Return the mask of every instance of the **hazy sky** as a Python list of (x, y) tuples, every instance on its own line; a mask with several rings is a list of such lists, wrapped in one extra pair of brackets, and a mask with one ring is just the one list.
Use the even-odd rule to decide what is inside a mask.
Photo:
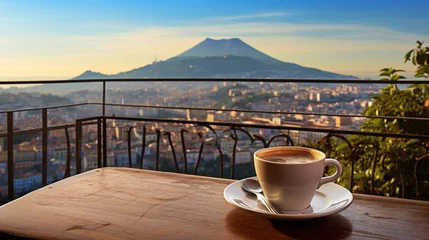
[(154, 59), (163, 60), (181, 53), (208, 37), (216, 39), (238, 37), (254, 47), (280, 60), (361, 77), (376, 76), (378, 69), (389, 66), (409, 70), (411, 75), (413, 68), (410, 64), (403, 64), (403, 56), (406, 51), (414, 47), (416, 39), (429, 42), (429, 5), (423, 0), (406, 1), (402, 0), (370, 0), (341, 1), (327, 0), (320, 1), (290, 0), (273, 1), (209, 0), (161, 0), (119, 1), (97, 0), (49, 1), (9, 0), (0, 2), (0, 80), (39, 79), (67, 79), (78, 75), (87, 70), (111, 74), (129, 70), (151, 63)]

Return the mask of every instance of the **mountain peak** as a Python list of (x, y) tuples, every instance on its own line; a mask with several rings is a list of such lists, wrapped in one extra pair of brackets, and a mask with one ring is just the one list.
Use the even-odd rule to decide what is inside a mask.
[(339, 78), (357, 79), (355, 77), (342, 75), (313, 68), (304, 67), (293, 63), (283, 62), (271, 57), (247, 44), (239, 38), (219, 39), (206, 38), (201, 42), (183, 53), (159, 64), (152, 64), (142, 67), (112, 75), (106, 75), (89, 70), (74, 79), (95, 79), (118, 78), (240, 78), (244, 77), (257, 79), (262, 78)]
[(215, 40), (217, 39), (207, 38), (206, 39), (190, 49), (179, 55), (176, 57), (197, 57), (218, 56), (222, 56), (229, 55), (249, 57), (258, 60), (272, 62), (276, 62), (279, 61), (257, 50), (246, 43), (239, 38), (221, 39)]
[(88, 70), (86, 71), (80, 75), (72, 79), (94, 79), (107, 78), (108, 76), (99, 72), (95, 72), (90, 70)]
[(202, 42), (207, 41), (216, 41), (214, 42), (219, 41), (232, 41), (241, 42), (245, 43), (239, 38), (235, 38), (225, 39), (218, 39), (218, 40), (211, 38), (207, 38)]

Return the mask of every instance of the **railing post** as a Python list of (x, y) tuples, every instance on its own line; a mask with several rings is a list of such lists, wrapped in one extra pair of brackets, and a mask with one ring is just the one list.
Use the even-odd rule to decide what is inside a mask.
[(160, 145), (161, 131), (160, 129), (156, 129), (157, 138), (156, 142), (157, 140), (156, 153), (156, 157), (155, 170), (158, 171), (159, 169), (159, 165), (160, 149)]
[[(103, 153), (103, 167), (106, 167), (107, 165), (107, 126), (107, 122), (105, 118), (103, 118), (103, 135), (102, 133), (103, 141), (103, 150), (102, 155)], [(102, 116), (105, 117), (106, 91), (106, 82), (107, 81), (103, 80), (103, 86), (102, 105)], [(99, 141), (100, 139), (100, 134), (99, 136)], [(99, 146), (100, 148), (100, 145)]]
[(64, 178), (69, 177), (70, 177), (71, 173), (70, 174), (71, 158), (71, 152), (70, 147), (71, 149), (70, 143), (70, 139), (69, 134), (68, 127), (65, 127), (65, 132), (67, 148), (66, 163), (66, 168), (64, 176)]
[(231, 170), (231, 179), (234, 179), (235, 169), (235, 163), (236, 153), (238, 141), (238, 136), (235, 129), (234, 130), (234, 135), (232, 135), (232, 137), (234, 141), (232, 157)]
[(223, 154), (219, 143), (217, 141), (216, 145), (218, 149), (220, 160), (220, 178), (223, 178)]
[(48, 129), (47, 108), (43, 108), (42, 111), (42, 186), (46, 186), (47, 184), (47, 171), (48, 165), (47, 167), (48, 161)]
[(146, 127), (144, 124), (143, 126), (142, 143), (142, 147), (140, 159), (140, 166), (142, 170), (143, 168), (144, 164), (143, 160), (144, 161), (145, 148), (146, 144)]
[(7, 147), (8, 155), (8, 198), (11, 202), (14, 198), (14, 164), (13, 143), (13, 112), (7, 112), (7, 143), (8, 149)]
[(173, 156), (174, 164), (175, 162), (176, 172), (179, 173), (179, 171), (180, 173), (178, 164), (176, 154), (173, 143), (171, 137), (171, 132), (167, 132), (163, 135), (167, 136), (169, 145), (170, 145)]
[(77, 174), (81, 173), (82, 167), (81, 155), (82, 149), (81, 151), (82, 145), (82, 124), (81, 120), (76, 120), (76, 174)]
[(103, 167), (107, 167), (107, 120), (103, 115)]
[(101, 124), (101, 120), (99, 117), (97, 120), (97, 167), (100, 168), (102, 167), (102, 149), (101, 151), (102, 145), (102, 133)]
[(102, 107), (102, 115), (104, 118), (105, 114), (105, 110), (106, 96), (106, 82), (107, 81), (103, 80), (103, 92)]
[(189, 131), (185, 130), (187, 129), (181, 129), (181, 136), (182, 148), (184, 160), (184, 173), (187, 174), (187, 153), (185, 144), (184, 133)]
[(128, 148), (128, 156), (129, 164), (129, 168), (132, 168), (132, 161), (131, 146), (131, 137), (132, 129), (135, 128), (131, 126), (128, 130), (128, 139), (127, 143), (128, 145), (127, 144)]

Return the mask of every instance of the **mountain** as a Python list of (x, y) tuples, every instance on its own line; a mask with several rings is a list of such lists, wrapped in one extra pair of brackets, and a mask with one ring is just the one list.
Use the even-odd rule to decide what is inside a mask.
[(275, 64), (271, 64), (266, 62), (248, 57), (230, 55), (226, 55), (221, 57), (217, 56), (209, 57), (179, 57), (155, 63), (126, 72), (110, 76), (113, 78), (253, 78), (257, 79), (266, 78), (305, 78), (309, 79), (313, 78), (338, 79), (351, 79), (355, 77), (349, 76), (318, 70), (320, 69), (303, 67), (292, 63), (279, 62)]
[(72, 79), (102, 79), (109, 78), (109, 75), (106, 75), (98, 72), (94, 72), (89, 70), (87, 71), (86, 71), (80, 75)]
[[(0, 91), (0, 102), (3, 110), (17, 109), (28, 108), (34, 108), (42, 106), (53, 106), (70, 104), (74, 103), (70, 99), (50, 94), (34, 93), (27, 93), (22, 91), (15, 93), (8, 91)], [(28, 112), (28, 114), (33, 114), (35, 113)]]
[(215, 40), (207, 37), (204, 41), (198, 44), (190, 49), (179, 55), (176, 57), (195, 57), (218, 56), (222, 56), (229, 55), (250, 57), (251, 58), (271, 63), (279, 62), (279, 60), (273, 58), (264, 53), (261, 52), (252, 47), (238, 38), (226, 39)]
[(208, 38), (190, 49), (177, 56), (171, 58), (165, 61), (161, 61), (128, 71), (119, 73), (114, 75), (107, 75), (95, 72), (88, 71), (74, 78), (76, 80), (82, 79), (107, 78), (253, 78), (257, 79), (266, 78), (290, 78), (337, 79), (357, 79), (357, 77), (329, 72), (313, 68), (306, 67), (293, 63), (283, 62), (269, 56), (259, 51), (237, 38), (216, 40)]

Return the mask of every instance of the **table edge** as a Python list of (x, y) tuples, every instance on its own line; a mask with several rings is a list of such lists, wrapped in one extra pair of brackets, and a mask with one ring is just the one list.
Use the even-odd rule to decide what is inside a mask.
[[(35, 190), (28, 193), (12, 201), (0, 206), (2, 208), (22, 198), (26, 198), (39, 191), (42, 191), (47, 188), (50, 188), (58, 184), (64, 184), (69, 181), (77, 177), (81, 177), (95, 173), (101, 171), (106, 172), (110, 171), (135, 172), (146, 172), (150, 174), (176, 176), (180, 176), (180, 178), (201, 179), (214, 182), (224, 183), (228, 185), (238, 180), (213, 177), (171, 172), (156, 171), (154, 170), (142, 169), (123, 167), (106, 167), (100, 168), (93, 169), (89, 171), (74, 175), (65, 179), (58, 181)], [(380, 201), (393, 202), (405, 204), (411, 204), (423, 206), (429, 206), (429, 201), (418, 200), (412, 199), (404, 199), (400, 198), (390, 197), (371, 195), (356, 193), (352, 193), (355, 200)]]

